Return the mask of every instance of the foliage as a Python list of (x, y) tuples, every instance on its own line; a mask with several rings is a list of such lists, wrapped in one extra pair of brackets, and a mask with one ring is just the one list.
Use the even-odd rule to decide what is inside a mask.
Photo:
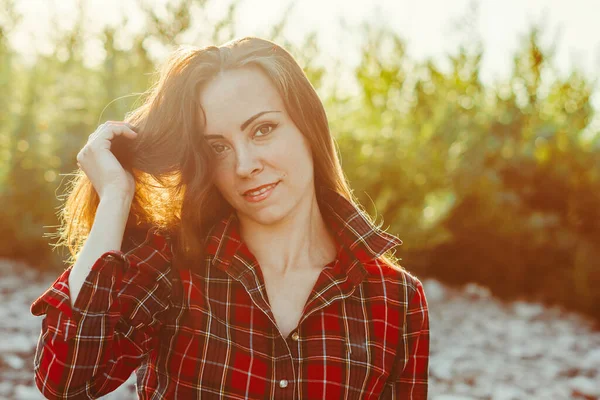
[[(590, 100), (596, 89), (595, 83), (576, 70), (564, 77), (553, 68), (553, 49), (540, 45), (541, 29), (533, 27), (516, 53), (510, 78), (490, 84), (481, 82), (480, 70), (485, 51), (476, 37), (468, 36), (462, 47), (448, 57), (448, 69), (430, 60), (417, 62), (408, 56), (405, 41), (389, 29), (366, 24), (360, 62), (353, 72), (358, 94), (343, 94), (339, 71), (318, 64), (320, 51), (315, 33), (298, 45), (285, 39), (285, 18), (265, 34), (288, 49), (296, 57), (323, 98), (342, 157), (344, 169), (365, 209), (383, 218), (384, 226), (404, 240), (400, 253), (406, 268), (420, 276), (431, 276), (457, 284), (473, 281), (485, 284), (500, 296), (541, 298), (598, 316), (600, 273), (600, 136), (594, 129), (594, 110)], [(72, 30), (53, 33), (56, 51), (48, 56), (41, 56), (29, 67), (9, 45), (8, 38), (20, 21), (12, 2), (3, 0), (3, 9), (8, 10), (0, 20), (0, 81), (5, 95), (0, 98), (0, 209), (0, 256), (24, 259), (42, 268), (60, 267), (65, 255), (52, 252), (45, 234), (51, 234), (57, 222), (56, 211), (61, 203), (60, 192), (76, 168), (75, 155), (100, 121), (121, 119), (135, 105), (138, 95), (150, 86), (155, 65), (148, 48), (159, 45), (168, 51), (178, 43), (217, 44), (235, 37), (236, 2), (219, 21), (207, 19), (207, 0), (171, 2), (162, 14), (139, 0), (146, 19), (145, 33), (131, 36), (126, 48), (116, 39), (124, 35), (122, 27), (106, 27), (98, 38), (103, 44), (103, 62), (90, 67), (84, 57), (85, 32), (82, 14)]]
[(558, 76), (553, 69), (551, 49), (541, 49), (539, 28), (533, 27), (515, 57), (512, 75), (507, 81), (487, 86), (480, 81), (480, 69), (483, 52), (478, 46), (463, 46), (458, 53), (449, 56), (451, 69), (444, 73), (433, 62), (415, 63), (407, 59), (404, 43), (391, 32), (384, 29), (371, 29), (356, 76), (362, 93), (358, 97), (331, 101), (332, 106), (338, 105), (333, 123), (343, 155), (345, 169), (362, 201), (370, 212), (378, 212), (405, 243), (402, 255), (409, 270), (457, 284), (473, 281), (487, 285), (498, 295), (505, 297), (525, 296), (582, 310), (598, 317), (600, 270), (600, 142), (598, 132), (590, 132), (594, 112), (590, 99), (595, 89), (594, 84), (576, 71), (565, 77)]

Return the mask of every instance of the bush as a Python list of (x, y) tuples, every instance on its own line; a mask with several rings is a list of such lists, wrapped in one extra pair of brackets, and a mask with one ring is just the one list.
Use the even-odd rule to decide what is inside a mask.
[[(600, 149), (598, 132), (593, 130), (594, 110), (590, 101), (595, 84), (576, 71), (565, 77), (554, 72), (551, 49), (541, 48), (539, 29), (533, 28), (514, 57), (514, 66), (509, 79), (484, 85), (479, 74), (484, 51), (476, 36), (470, 37), (456, 53), (448, 56), (448, 68), (442, 68), (431, 60), (417, 62), (407, 57), (404, 41), (389, 30), (366, 25), (361, 61), (353, 73), (358, 94), (344, 94), (340, 67), (327, 69), (315, 62), (320, 52), (313, 34), (299, 47), (282, 38), (283, 22), (272, 30), (270, 37), (292, 50), (323, 97), (342, 157), (343, 165), (358, 198), (369, 212), (382, 218), (389, 230), (405, 241), (399, 253), (406, 268), (421, 276), (431, 276), (457, 285), (472, 281), (487, 285), (498, 295), (505, 298), (528, 297), (561, 304), (600, 317), (598, 286), (600, 282)], [(82, 55), (86, 33), (81, 22), (71, 31), (57, 33), (56, 53), (40, 57), (29, 67), (9, 45), (7, 38), (19, 19), (11, 6), (0, 24), (0, 77), (5, 93), (0, 99), (0, 180), (1, 256), (25, 260), (40, 268), (62, 268), (66, 253), (52, 252), (47, 235), (55, 230), (61, 190), (76, 167), (75, 158), (90, 132), (103, 120), (120, 119), (134, 106), (138, 94), (150, 86), (155, 63), (146, 49), (151, 45), (176, 43), (194, 26), (187, 2), (178, 2), (161, 18), (145, 9), (149, 23), (145, 36), (132, 37), (130, 48), (119, 49), (115, 41), (120, 28), (106, 28), (100, 37), (105, 52), (102, 64), (90, 67)], [(234, 36), (234, 6), (227, 15), (198, 45), (224, 41)]]

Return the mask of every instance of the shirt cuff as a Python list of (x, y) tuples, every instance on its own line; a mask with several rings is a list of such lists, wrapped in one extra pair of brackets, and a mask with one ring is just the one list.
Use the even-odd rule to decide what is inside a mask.
[[(123, 264), (128, 262), (126, 255), (122, 251), (112, 250), (101, 255), (93, 265), (73, 307), (71, 306), (71, 302), (69, 286), (69, 277), (72, 267), (65, 270), (47, 290), (37, 299), (31, 305), (31, 313), (36, 316), (46, 315), (48, 318), (46, 325), (60, 335), (66, 338), (73, 335), (77, 330), (77, 325), (81, 316), (79, 311), (82, 305), (88, 303), (92, 294), (88, 290), (84, 290), (84, 286), (89, 285), (91, 276), (108, 274), (109, 280), (115, 267), (122, 267)], [(106, 296), (106, 301), (99, 302), (95, 299), (94, 301), (100, 309), (108, 310), (109, 305), (108, 296)]]

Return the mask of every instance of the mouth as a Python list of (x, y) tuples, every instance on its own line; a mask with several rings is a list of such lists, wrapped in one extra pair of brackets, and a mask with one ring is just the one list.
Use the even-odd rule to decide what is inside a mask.
[(248, 201), (252, 202), (256, 202), (261, 201), (267, 198), (273, 191), (280, 182), (279, 181), (272, 183), (268, 184), (257, 187), (244, 192), (242, 196)]

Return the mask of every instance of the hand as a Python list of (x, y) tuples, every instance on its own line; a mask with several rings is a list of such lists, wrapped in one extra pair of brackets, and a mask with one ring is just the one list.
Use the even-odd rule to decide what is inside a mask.
[(77, 164), (84, 172), (89, 179), (101, 199), (110, 195), (124, 195), (132, 197), (135, 191), (135, 181), (131, 173), (125, 170), (111, 151), (111, 144), (113, 139), (120, 135), (134, 140), (139, 134), (133, 130), (133, 126), (128, 123), (120, 121), (108, 121), (101, 125), (90, 135), (86, 144), (77, 155)]

